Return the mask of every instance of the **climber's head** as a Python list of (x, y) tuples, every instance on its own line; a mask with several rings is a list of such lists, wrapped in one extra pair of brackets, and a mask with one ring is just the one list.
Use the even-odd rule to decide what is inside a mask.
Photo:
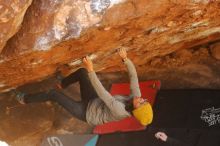
[(136, 97), (134, 98), (133, 99), (133, 104), (134, 110), (132, 112), (134, 116), (141, 124), (145, 126), (151, 123), (153, 118), (153, 113), (151, 105), (149, 103), (146, 99), (140, 97)]

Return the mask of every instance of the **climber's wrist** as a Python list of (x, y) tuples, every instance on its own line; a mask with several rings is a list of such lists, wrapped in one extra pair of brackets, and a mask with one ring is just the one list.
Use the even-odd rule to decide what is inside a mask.
[(124, 58), (122, 58), (122, 62), (124, 62), (129, 58), (126, 57)]

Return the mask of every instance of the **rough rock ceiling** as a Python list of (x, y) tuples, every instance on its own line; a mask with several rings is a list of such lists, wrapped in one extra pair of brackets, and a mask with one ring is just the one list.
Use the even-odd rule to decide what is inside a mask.
[(0, 26), (1, 30), (0, 37), (0, 53), (8, 40), (9, 39), (18, 31), (20, 27), (27, 9), (30, 5), (32, 1), (32, 0), (11, 0), (10, 1), (6, 0), (1, 0), (0, 3)]
[(6, 0), (0, 1), (0, 26), (1, 30), (0, 35), (1, 39), (0, 46), (1, 53), (0, 58), (0, 92), (5, 92), (24, 84), (41, 80), (51, 76), (58, 68), (61, 69), (67, 66), (73, 70), (79, 67), (81, 63), (80, 60), (84, 55), (90, 55), (94, 61), (96, 70), (103, 72), (115, 72), (119, 70), (118, 66), (119, 60), (115, 54), (115, 50), (120, 46), (125, 46), (129, 47), (129, 57), (133, 60), (136, 65), (138, 70), (144, 69), (143, 66), (149, 63), (152, 59), (162, 57), (171, 54), (180, 50), (191, 48), (211, 42), (217, 42), (220, 38), (220, 0), (32, 0)]

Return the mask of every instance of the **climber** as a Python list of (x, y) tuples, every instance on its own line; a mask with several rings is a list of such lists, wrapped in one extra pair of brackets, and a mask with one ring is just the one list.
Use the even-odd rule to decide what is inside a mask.
[(62, 93), (58, 89), (53, 89), (47, 92), (42, 92), (34, 94), (25, 95), (25, 94), (20, 92), (16, 92), (16, 98), (21, 104), (25, 104), (35, 102), (40, 102), (50, 100), (57, 102), (62, 106), (74, 116), (79, 119), (83, 121), (87, 122), (91, 125), (97, 125), (105, 123), (112, 121), (117, 121), (129, 116), (133, 115), (142, 125), (147, 125), (152, 122), (153, 114), (151, 106), (148, 101), (142, 98), (141, 97), (136, 70), (131, 60), (127, 58), (127, 53), (125, 48), (118, 49), (118, 53), (128, 70), (130, 80), (130, 84), (131, 94), (128, 96), (122, 96), (118, 95), (113, 97), (108, 91), (107, 92), (99, 80), (93, 68), (93, 64), (88, 56), (83, 58), (83, 62), (86, 68), (81, 68), (76, 71), (72, 73), (61, 81), (60, 85), (63, 89), (72, 84), (79, 81), (80, 87), (81, 101), (75, 101)]

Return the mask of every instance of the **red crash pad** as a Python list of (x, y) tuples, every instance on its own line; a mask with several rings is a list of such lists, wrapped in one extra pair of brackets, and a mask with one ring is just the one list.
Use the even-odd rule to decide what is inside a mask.
[[(121, 120), (119, 121), (115, 121), (107, 123), (100, 125), (98, 125), (94, 128), (93, 133), (99, 134), (103, 134), (117, 132), (122, 132), (133, 131), (144, 130), (146, 126), (142, 126), (133, 116)], [(154, 80), (150, 81), (140, 82), (139, 84), (142, 96), (142, 98), (147, 98), (151, 105), (155, 104), (154, 103), (157, 92), (160, 88), (161, 84), (161, 82), (157, 80)], [(110, 93), (113, 95), (129, 95), (130, 93), (130, 88), (129, 83), (121, 83), (119, 84), (114, 84), (112, 85)]]

